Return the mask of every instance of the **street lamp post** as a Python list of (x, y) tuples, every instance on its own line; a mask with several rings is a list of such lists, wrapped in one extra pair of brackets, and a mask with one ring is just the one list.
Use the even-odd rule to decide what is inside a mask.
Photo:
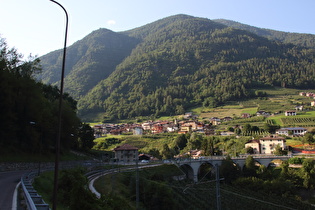
[(58, 182), (59, 165), (60, 153), (60, 140), (61, 136), (62, 120), (61, 121), (62, 115), (62, 102), (63, 98), (64, 78), (65, 67), (66, 51), (67, 42), (68, 24), (68, 15), (66, 9), (59, 3), (53, 0), (49, 0), (52, 2), (58, 5), (64, 10), (66, 17), (66, 22), (65, 35), (63, 53), (62, 69), (61, 76), (60, 89), (59, 106), (58, 125), (58, 130), (55, 149), (56, 149), (55, 154), (55, 162), (54, 181), (53, 200), (53, 210), (56, 210), (57, 206), (57, 202)]

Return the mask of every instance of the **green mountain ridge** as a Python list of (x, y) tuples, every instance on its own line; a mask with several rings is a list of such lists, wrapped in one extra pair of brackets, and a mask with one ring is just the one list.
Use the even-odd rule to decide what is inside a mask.
[(270, 40), (284, 42), (282, 43), (292, 44), (303, 47), (315, 48), (315, 37), (313, 34), (299, 33), (295, 33), (285, 32), (268, 29), (260, 28), (240, 23), (235, 21), (222, 19), (216, 19), (212, 21), (226, 25), (226, 26), (235, 28), (248, 31), (260, 36), (267, 38)]
[[(80, 41), (78, 41), (68, 48), (67, 53), (67, 60), (65, 72), (65, 88), (73, 97), (78, 98), (87, 93), (87, 91), (94, 87), (98, 82), (107, 77), (113, 72), (118, 64), (126, 57), (127, 57), (138, 41), (131, 37), (105, 29), (100, 29), (95, 31), (94, 31)], [(56, 51), (43, 56), (41, 59), (44, 70), (43, 74), (41, 78), (45, 83), (58, 84), (60, 78), (59, 73), (61, 72), (56, 69), (61, 65), (62, 57), (62, 51)]]
[[(90, 113), (104, 112), (108, 118), (125, 118), (146, 115), (160, 115), (181, 114), (188, 108), (195, 105), (214, 106), (225, 101), (248, 97), (252, 94), (248, 89), (259, 86), (271, 86), (305, 88), (313, 88), (315, 75), (314, 68), (314, 49), (272, 41), (248, 31), (232, 28), (220, 23), (203, 18), (198, 18), (186, 15), (174, 15), (128, 31), (116, 33), (105, 29), (96, 30), (86, 37), (69, 47), (67, 56), (65, 88), (70, 94), (79, 100), (78, 104), (79, 114), (83, 116)], [(52, 71), (61, 60), (61, 52), (56, 51), (41, 57), (44, 72), (42, 76), (43, 81), (50, 83), (58, 81)]]

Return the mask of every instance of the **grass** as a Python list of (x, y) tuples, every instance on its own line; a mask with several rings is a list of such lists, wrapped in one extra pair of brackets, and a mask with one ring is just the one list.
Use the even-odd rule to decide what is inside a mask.
[(52, 206), (52, 197), (54, 178), (54, 172), (52, 171), (46, 171), (48, 172), (43, 172), (39, 177), (35, 178), (33, 185), (39, 195), (41, 195), (44, 201), (51, 206)]
[(246, 108), (242, 109), (242, 113), (248, 113), (252, 115), (256, 113), (258, 111), (258, 107), (253, 107), (255, 108)]
[(201, 113), (199, 116), (199, 118), (203, 119), (215, 117), (221, 118), (226, 117), (240, 116), (242, 112), (242, 109), (238, 108), (237, 109), (233, 108), (227, 108), (223, 106), (224, 107), (214, 108), (212, 109), (207, 112)]
[(294, 146), (303, 144), (301, 140), (289, 139), (286, 140), (286, 145), (289, 146), (294, 147)]
[(170, 147), (172, 147), (171, 143), (172, 143), (177, 134), (169, 133), (165, 133), (167, 134), (158, 134), (141, 136), (129, 135), (112, 135), (95, 139), (94, 142), (97, 144), (101, 144), (105, 143), (106, 139), (111, 138), (116, 138), (120, 140), (120, 144), (114, 144), (104, 149), (99, 149), (105, 151), (110, 151), (114, 149), (116, 147), (121, 144), (129, 144), (136, 147), (140, 149), (141, 152), (147, 152), (151, 149), (156, 149), (161, 150), (163, 149), (163, 145), (166, 144)]

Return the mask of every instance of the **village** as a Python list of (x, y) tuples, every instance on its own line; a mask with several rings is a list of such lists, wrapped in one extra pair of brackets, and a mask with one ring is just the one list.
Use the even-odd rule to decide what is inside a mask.
[[(217, 118), (215, 117), (209, 119), (208, 124), (197, 120), (197, 116), (195, 116), (190, 112), (185, 114), (181, 120), (148, 121), (142, 123), (126, 124), (103, 124), (93, 125), (95, 136), (97, 138), (108, 135), (121, 135), (127, 133), (140, 136), (150, 134), (170, 133), (185, 134), (194, 132), (205, 135), (234, 136), (238, 137), (238, 133), (228, 130), (220, 131), (215, 128), (222, 123), (233, 120), (232, 117)], [(273, 154), (277, 147), (279, 147), (283, 150), (288, 150), (286, 143), (286, 136), (298, 136), (302, 137), (306, 134), (308, 130), (302, 127), (285, 127), (276, 130), (274, 134), (270, 134), (257, 139), (253, 139), (247, 142), (244, 146), (244, 148), (251, 148), (251, 154), (260, 155), (268, 155)], [(202, 155), (202, 151), (193, 150), (189, 152), (192, 158), (200, 158)], [(296, 116), (297, 110), (285, 111), (285, 116)], [(272, 114), (262, 111), (257, 111), (256, 116), (269, 116)], [(240, 116), (243, 118), (249, 118), (253, 116), (251, 115), (244, 113)], [(118, 151), (123, 148), (135, 150), (136, 148), (126, 145), (121, 148)], [(243, 127), (236, 125), (235, 128), (243, 129)]]

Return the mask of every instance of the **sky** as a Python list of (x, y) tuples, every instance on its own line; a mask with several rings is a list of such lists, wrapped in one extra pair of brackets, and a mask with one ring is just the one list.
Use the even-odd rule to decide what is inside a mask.
[[(124, 31), (138, 27), (172, 15), (183, 14), (210, 19), (217, 19), (221, 18), (235, 21), (253, 26), (288, 32), (306, 33), (315, 34), (315, 0), (199, 0), (161, 0), (157, 1), (147, 0), (56, 0), (66, 9), (69, 17), (69, 24), (67, 42), (67, 46), (71, 45), (75, 42), (83, 38), (91, 32), (100, 28), (106, 28), (116, 32)], [(64, 45), (65, 31), (65, 14), (61, 7), (49, 0), (1, 0), (0, 15), (0, 37), (5, 38), (7, 43), (10, 48), (14, 47), (20, 53), (26, 57), (31, 54), (34, 56), (41, 56), (58, 49), (62, 49)]]

